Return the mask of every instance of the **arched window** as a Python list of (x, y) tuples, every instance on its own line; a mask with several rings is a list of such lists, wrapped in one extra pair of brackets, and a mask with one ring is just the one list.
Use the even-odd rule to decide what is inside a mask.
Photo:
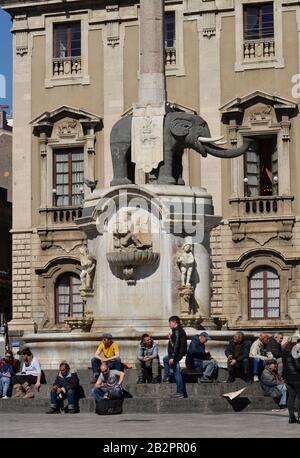
[(276, 319), (280, 318), (280, 279), (277, 273), (274, 269), (267, 267), (262, 267), (253, 271), (249, 279), (249, 309), (250, 319)]
[(71, 273), (67, 273), (59, 277), (57, 281), (55, 286), (56, 308), (56, 323), (63, 323), (65, 318), (69, 316), (83, 316), (83, 306), (82, 299), (80, 293), (80, 287), (81, 283), (78, 275)]

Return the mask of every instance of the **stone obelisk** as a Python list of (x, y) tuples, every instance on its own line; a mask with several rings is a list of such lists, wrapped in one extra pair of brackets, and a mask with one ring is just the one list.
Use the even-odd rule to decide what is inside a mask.
[(163, 125), (166, 106), (166, 91), (164, 37), (164, 0), (140, 0), (140, 58), (139, 101), (133, 107), (132, 140), (132, 159), (136, 164), (138, 184), (142, 184), (145, 174), (158, 167), (159, 163), (163, 160)]

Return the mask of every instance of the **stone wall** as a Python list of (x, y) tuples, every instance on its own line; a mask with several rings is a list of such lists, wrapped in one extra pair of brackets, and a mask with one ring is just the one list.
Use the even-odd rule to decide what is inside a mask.
[(12, 278), (13, 282), (13, 319), (19, 320), (23, 319), (27, 320), (32, 318), (31, 287), (32, 289), (31, 280), (31, 233), (28, 232), (24, 233), (13, 233), (13, 255), (12, 259), (13, 265), (13, 274)]

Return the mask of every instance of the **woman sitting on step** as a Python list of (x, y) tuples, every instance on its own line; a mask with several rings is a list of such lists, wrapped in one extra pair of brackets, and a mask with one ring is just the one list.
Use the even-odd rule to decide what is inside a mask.
[[(30, 385), (34, 385), (38, 392), (41, 384), (41, 367), (38, 359), (34, 356), (29, 348), (25, 348), (19, 353), (22, 357), (21, 372), (14, 376), (12, 379), (13, 388), (15, 389), (15, 394), (12, 398), (33, 398), (34, 394)], [(25, 395), (22, 393), (25, 392)]]

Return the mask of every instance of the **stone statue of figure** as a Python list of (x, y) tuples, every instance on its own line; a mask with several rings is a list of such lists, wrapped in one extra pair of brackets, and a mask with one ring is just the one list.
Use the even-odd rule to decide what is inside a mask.
[(86, 246), (82, 246), (79, 250), (81, 256), (80, 257), (81, 267), (82, 269), (80, 277), (81, 281), (81, 290), (91, 290), (92, 288), (93, 281), (95, 272), (96, 261), (94, 257), (89, 253)]
[(177, 258), (177, 263), (181, 272), (181, 285), (184, 287), (191, 287), (191, 278), (193, 270), (195, 263), (195, 259), (192, 250), (192, 244), (190, 243), (185, 243), (182, 248), (182, 250), (179, 254)]

